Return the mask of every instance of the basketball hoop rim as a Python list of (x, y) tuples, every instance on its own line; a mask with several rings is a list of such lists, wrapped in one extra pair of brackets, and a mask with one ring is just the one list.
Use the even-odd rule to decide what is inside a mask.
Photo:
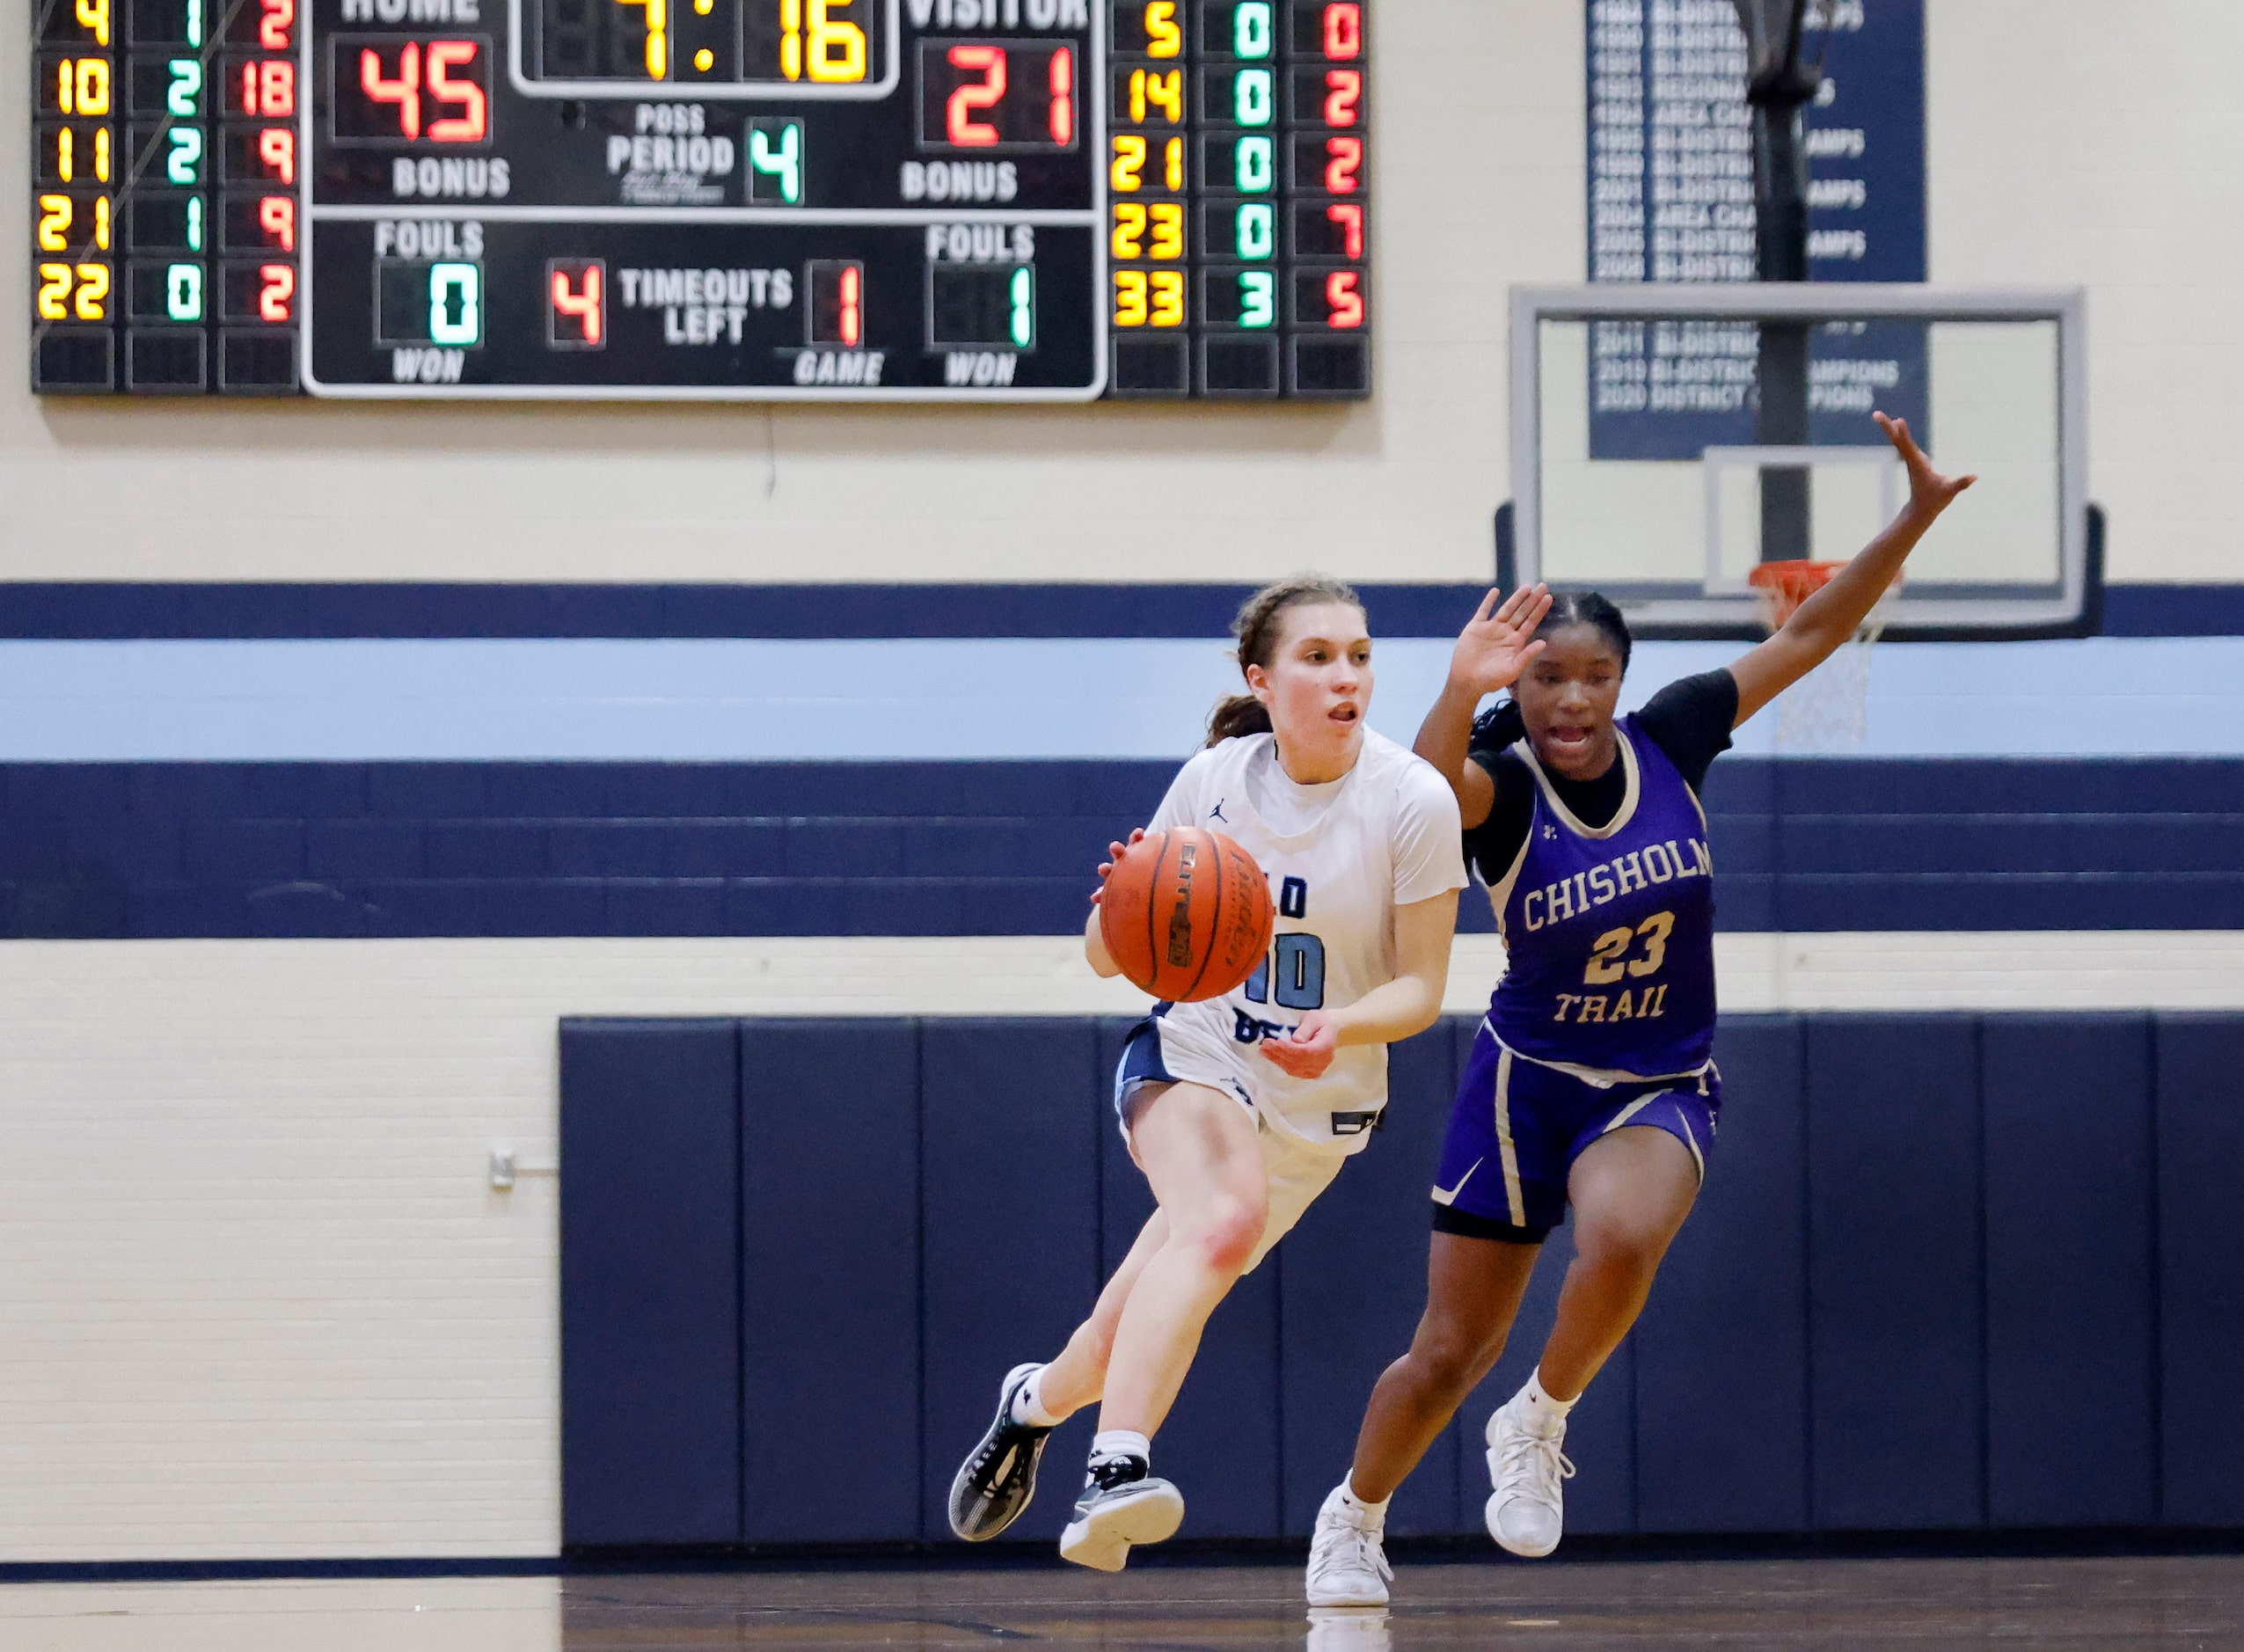
[[(1758, 564), (1747, 573), (1747, 581), (1759, 598), (1763, 619), (1771, 632), (1780, 629), (1808, 598), (1822, 588), (1847, 562), (1788, 559)], [(1898, 575), (1858, 629), (1858, 634), (1873, 639), (1882, 628), (1882, 610), (1887, 601), (1900, 589), (1903, 581)]]

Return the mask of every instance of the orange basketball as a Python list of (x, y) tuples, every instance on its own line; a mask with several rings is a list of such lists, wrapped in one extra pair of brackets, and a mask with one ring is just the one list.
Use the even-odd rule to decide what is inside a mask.
[(1251, 855), (1224, 834), (1189, 828), (1151, 833), (1126, 852), (1109, 876), (1100, 902), (1100, 932), (1109, 955), (1134, 984), (1167, 1002), (1195, 1002), (1220, 997), (1245, 982), (1262, 961), (1270, 944), (1275, 916), (1265, 875)]

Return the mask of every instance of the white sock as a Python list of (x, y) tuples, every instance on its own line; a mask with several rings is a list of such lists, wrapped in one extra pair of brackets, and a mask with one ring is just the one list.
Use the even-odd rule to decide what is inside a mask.
[(1561, 1400), (1548, 1394), (1541, 1384), (1538, 1369), (1512, 1402), (1525, 1418), (1539, 1424), (1562, 1423), (1579, 1399)]
[(1360, 1497), (1353, 1489), (1352, 1474), (1343, 1479), (1337, 1489), (1342, 1506), (1356, 1517), (1359, 1524), (1368, 1530), (1378, 1531), (1382, 1529), (1392, 1497), (1375, 1502)]
[(1042, 1401), (1041, 1388), (1042, 1378), (1049, 1368), (1041, 1366), (1025, 1379), (1015, 1392), (1010, 1408), (1011, 1418), (1016, 1424), (1043, 1429), (1056, 1427), (1064, 1418), (1046, 1410)]
[(1106, 1430), (1094, 1435), (1089, 1462), (1095, 1466), (1104, 1461), (1127, 1457), (1134, 1458), (1150, 1466), (1150, 1440), (1144, 1434), (1128, 1430)]

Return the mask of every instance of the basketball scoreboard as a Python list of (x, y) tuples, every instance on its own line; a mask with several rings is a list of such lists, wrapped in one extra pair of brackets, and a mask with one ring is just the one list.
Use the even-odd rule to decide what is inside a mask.
[(1371, 390), (1367, 0), (34, 0), (32, 377), (39, 392), (387, 398), (1012, 399), (1364, 398)]

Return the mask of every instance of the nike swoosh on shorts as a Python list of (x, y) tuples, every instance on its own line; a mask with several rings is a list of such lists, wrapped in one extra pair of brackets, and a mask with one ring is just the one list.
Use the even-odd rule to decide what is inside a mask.
[(1444, 1205), (1450, 1205), (1485, 1160), (1477, 1160), (1452, 1188), (1444, 1189), (1437, 1185), (1432, 1190), (1432, 1197), (1435, 1202)]

